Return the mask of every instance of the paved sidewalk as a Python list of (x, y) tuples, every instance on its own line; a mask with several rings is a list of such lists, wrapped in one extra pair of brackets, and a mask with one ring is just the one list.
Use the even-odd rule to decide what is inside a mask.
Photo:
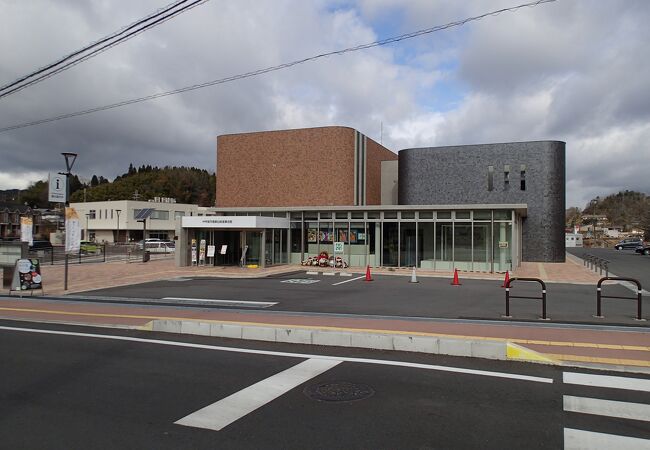
[[(573, 365), (596, 364), (638, 370), (650, 370), (650, 332), (647, 328), (625, 327), (579, 326), (430, 319), (398, 317), (394, 318), (348, 315), (292, 313), (265, 311), (252, 311), (95, 303), (37, 299), (0, 298), (0, 318), (18, 320), (127, 328), (261, 340), (281, 340), (287, 342), (329, 345), (357, 346), (371, 348), (419, 351), (501, 359), (532, 360)], [(498, 344), (509, 345), (506, 359), (491, 354)], [(523, 353), (511, 357), (510, 344), (523, 345)], [(421, 347), (431, 346), (430, 351)]]
[[(456, 320), (307, 313), (291, 313), (275, 311), (239, 311), (193, 307), (179, 307), (54, 300), (35, 297), (18, 298), (15, 293), (12, 297), (0, 296), (0, 318), (4, 319), (169, 331), (217, 336), (330, 345), (341, 345), (511, 359), (543, 361), (547, 363), (580, 364), (596, 364), (650, 372), (650, 330), (646, 327), (617, 327), (462, 320)], [(58, 296), (92, 290), (183, 277), (198, 277), (255, 278), (308, 270), (333, 271), (294, 265), (277, 266), (266, 269), (243, 269), (236, 267), (175, 267), (173, 259), (164, 259), (147, 262), (120, 262), (69, 265), (69, 291), (63, 289), (63, 266), (43, 266), (44, 291), (47, 296)], [(525, 263), (511, 276), (542, 278), (545, 282), (595, 284), (599, 276), (586, 268), (573, 256), (563, 264)], [(461, 278), (502, 280), (503, 274), (461, 272)], [(373, 269), (373, 274), (411, 276), (412, 269)], [(416, 275), (452, 278), (453, 273), (418, 270)], [(364, 268), (346, 270), (350, 273), (363, 274)]]
[[(74, 264), (69, 264), (68, 291), (64, 290), (64, 265), (42, 265), (42, 272), (44, 283), (44, 293), (49, 296), (55, 296), (86, 291), (181, 277), (204, 277), (255, 278), (300, 271), (341, 272), (330, 268), (307, 267), (298, 265), (288, 265), (274, 266), (263, 269), (251, 269), (232, 266), (220, 267), (207, 266), (195, 267), (176, 267), (173, 258), (151, 260), (146, 263), (121, 261), (117, 262)], [(563, 263), (524, 263), (510, 276), (542, 278), (545, 282), (588, 284), (596, 284), (600, 276), (584, 267), (578, 259), (571, 255), (567, 255), (567, 261)], [(460, 271), (460, 277), (468, 279), (503, 279), (505, 275), (480, 272), (470, 272)], [(372, 268), (372, 274), (411, 276), (412, 268), (390, 268), (376, 269)], [(424, 269), (417, 269), (417, 276), (443, 277), (452, 279), (453, 271), (436, 271)], [(359, 274), (365, 274), (365, 268), (349, 268), (343, 272)]]

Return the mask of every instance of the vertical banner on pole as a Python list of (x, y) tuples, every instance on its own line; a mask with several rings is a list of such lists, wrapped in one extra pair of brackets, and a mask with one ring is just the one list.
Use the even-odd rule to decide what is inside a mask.
[(206, 249), (206, 241), (205, 239), (201, 239), (199, 245), (199, 264), (204, 265), (205, 265)]
[(33, 245), (33, 219), (30, 217), (21, 217), (21, 242), (28, 242), (30, 246)]
[(196, 239), (192, 239), (191, 242), (191, 259), (192, 265), (198, 264), (197, 259), (197, 243)]
[(81, 232), (80, 220), (78, 214), (74, 208), (70, 207), (65, 207), (65, 229), (66, 231), (65, 248), (66, 253), (73, 252), (79, 252), (80, 248)]

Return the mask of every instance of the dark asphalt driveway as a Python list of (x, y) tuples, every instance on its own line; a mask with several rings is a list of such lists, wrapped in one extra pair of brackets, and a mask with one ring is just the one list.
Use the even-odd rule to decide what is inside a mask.
[[(459, 319), (479, 319), (502, 320), (505, 313), (505, 292), (500, 281), (461, 280), (462, 286), (452, 286), (449, 279), (420, 277), (417, 284), (409, 283), (410, 277), (396, 276), (375, 276), (372, 282), (335, 277), (290, 274), (271, 278), (257, 279), (194, 279), (182, 281), (169, 280), (93, 291), (82, 294), (86, 298), (118, 297), (123, 298), (161, 299), (166, 297), (223, 300), (278, 302), (264, 311), (278, 311), (424, 317)], [(605, 299), (603, 307), (604, 319), (595, 319), (596, 307), (596, 290), (594, 285), (547, 284), (547, 316), (558, 322), (622, 324), (647, 327), (649, 323), (632, 320), (636, 313), (636, 300)], [(541, 300), (512, 298), (510, 312), (515, 320), (537, 320), (541, 315)], [(511, 291), (512, 296), (541, 297), (541, 288), (537, 283), (514, 282)], [(628, 297), (636, 295), (620, 285), (606, 285), (604, 294)], [(650, 310), (645, 298), (645, 318)], [(294, 283), (295, 280), (313, 282), (309, 284)]]

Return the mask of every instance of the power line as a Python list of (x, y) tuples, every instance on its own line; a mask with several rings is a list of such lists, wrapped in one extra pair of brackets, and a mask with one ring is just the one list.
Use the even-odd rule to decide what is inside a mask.
[[(27, 75), (23, 76), (12, 82), (0, 87), (0, 98), (8, 96), (23, 89), (53, 76), (101, 53), (134, 37), (139, 34), (191, 9), (209, 0), (195, 0), (179, 9), (175, 8), (191, 0), (179, 0), (117, 31), (74, 52)], [(86, 53), (95, 47), (99, 47), (90, 53)]]
[(537, 0), (537, 1), (497, 10), (460, 20), (377, 41), (348, 48), (324, 53), (286, 63), (202, 83), (188, 86), (174, 90), (132, 99), (84, 110), (11, 126), (0, 129), (0, 133), (13, 130), (74, 117), (111, 109), (186, 92), (256, 76), (288, 68), (307, 62), (330, 56), (340, 55), (366, 49), (394, 43), (439, 31), (463, 25), (469, 22), (480, 20), (489, 16), (494, 16), (506, 12), (510, 12), (527, 7), (532, 7), (542, 4), (554, 2), (557, 0)]

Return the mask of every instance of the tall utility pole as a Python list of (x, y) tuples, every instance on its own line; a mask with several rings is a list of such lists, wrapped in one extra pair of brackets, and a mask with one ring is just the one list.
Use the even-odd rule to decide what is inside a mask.
[[(66, 173), (59, 173), (66, 176), (66, 197), (64, 215), (64, 222), (66, 215), (66, 211), (70, 204), (69, 200), (70, 192), (70, 184), (69, 180), (71, 175), (71, 171), (77, 157), (77, 153), (67, 152), (63, 152), (62, 155), (64, 156), (66, 164)], [(68, 243), (68, 237), (66, 232), (64, 246), (65, 259), (64, 276), (64, 290), (67, 290), (68, 286), (68, 253), (65, 249)]]

